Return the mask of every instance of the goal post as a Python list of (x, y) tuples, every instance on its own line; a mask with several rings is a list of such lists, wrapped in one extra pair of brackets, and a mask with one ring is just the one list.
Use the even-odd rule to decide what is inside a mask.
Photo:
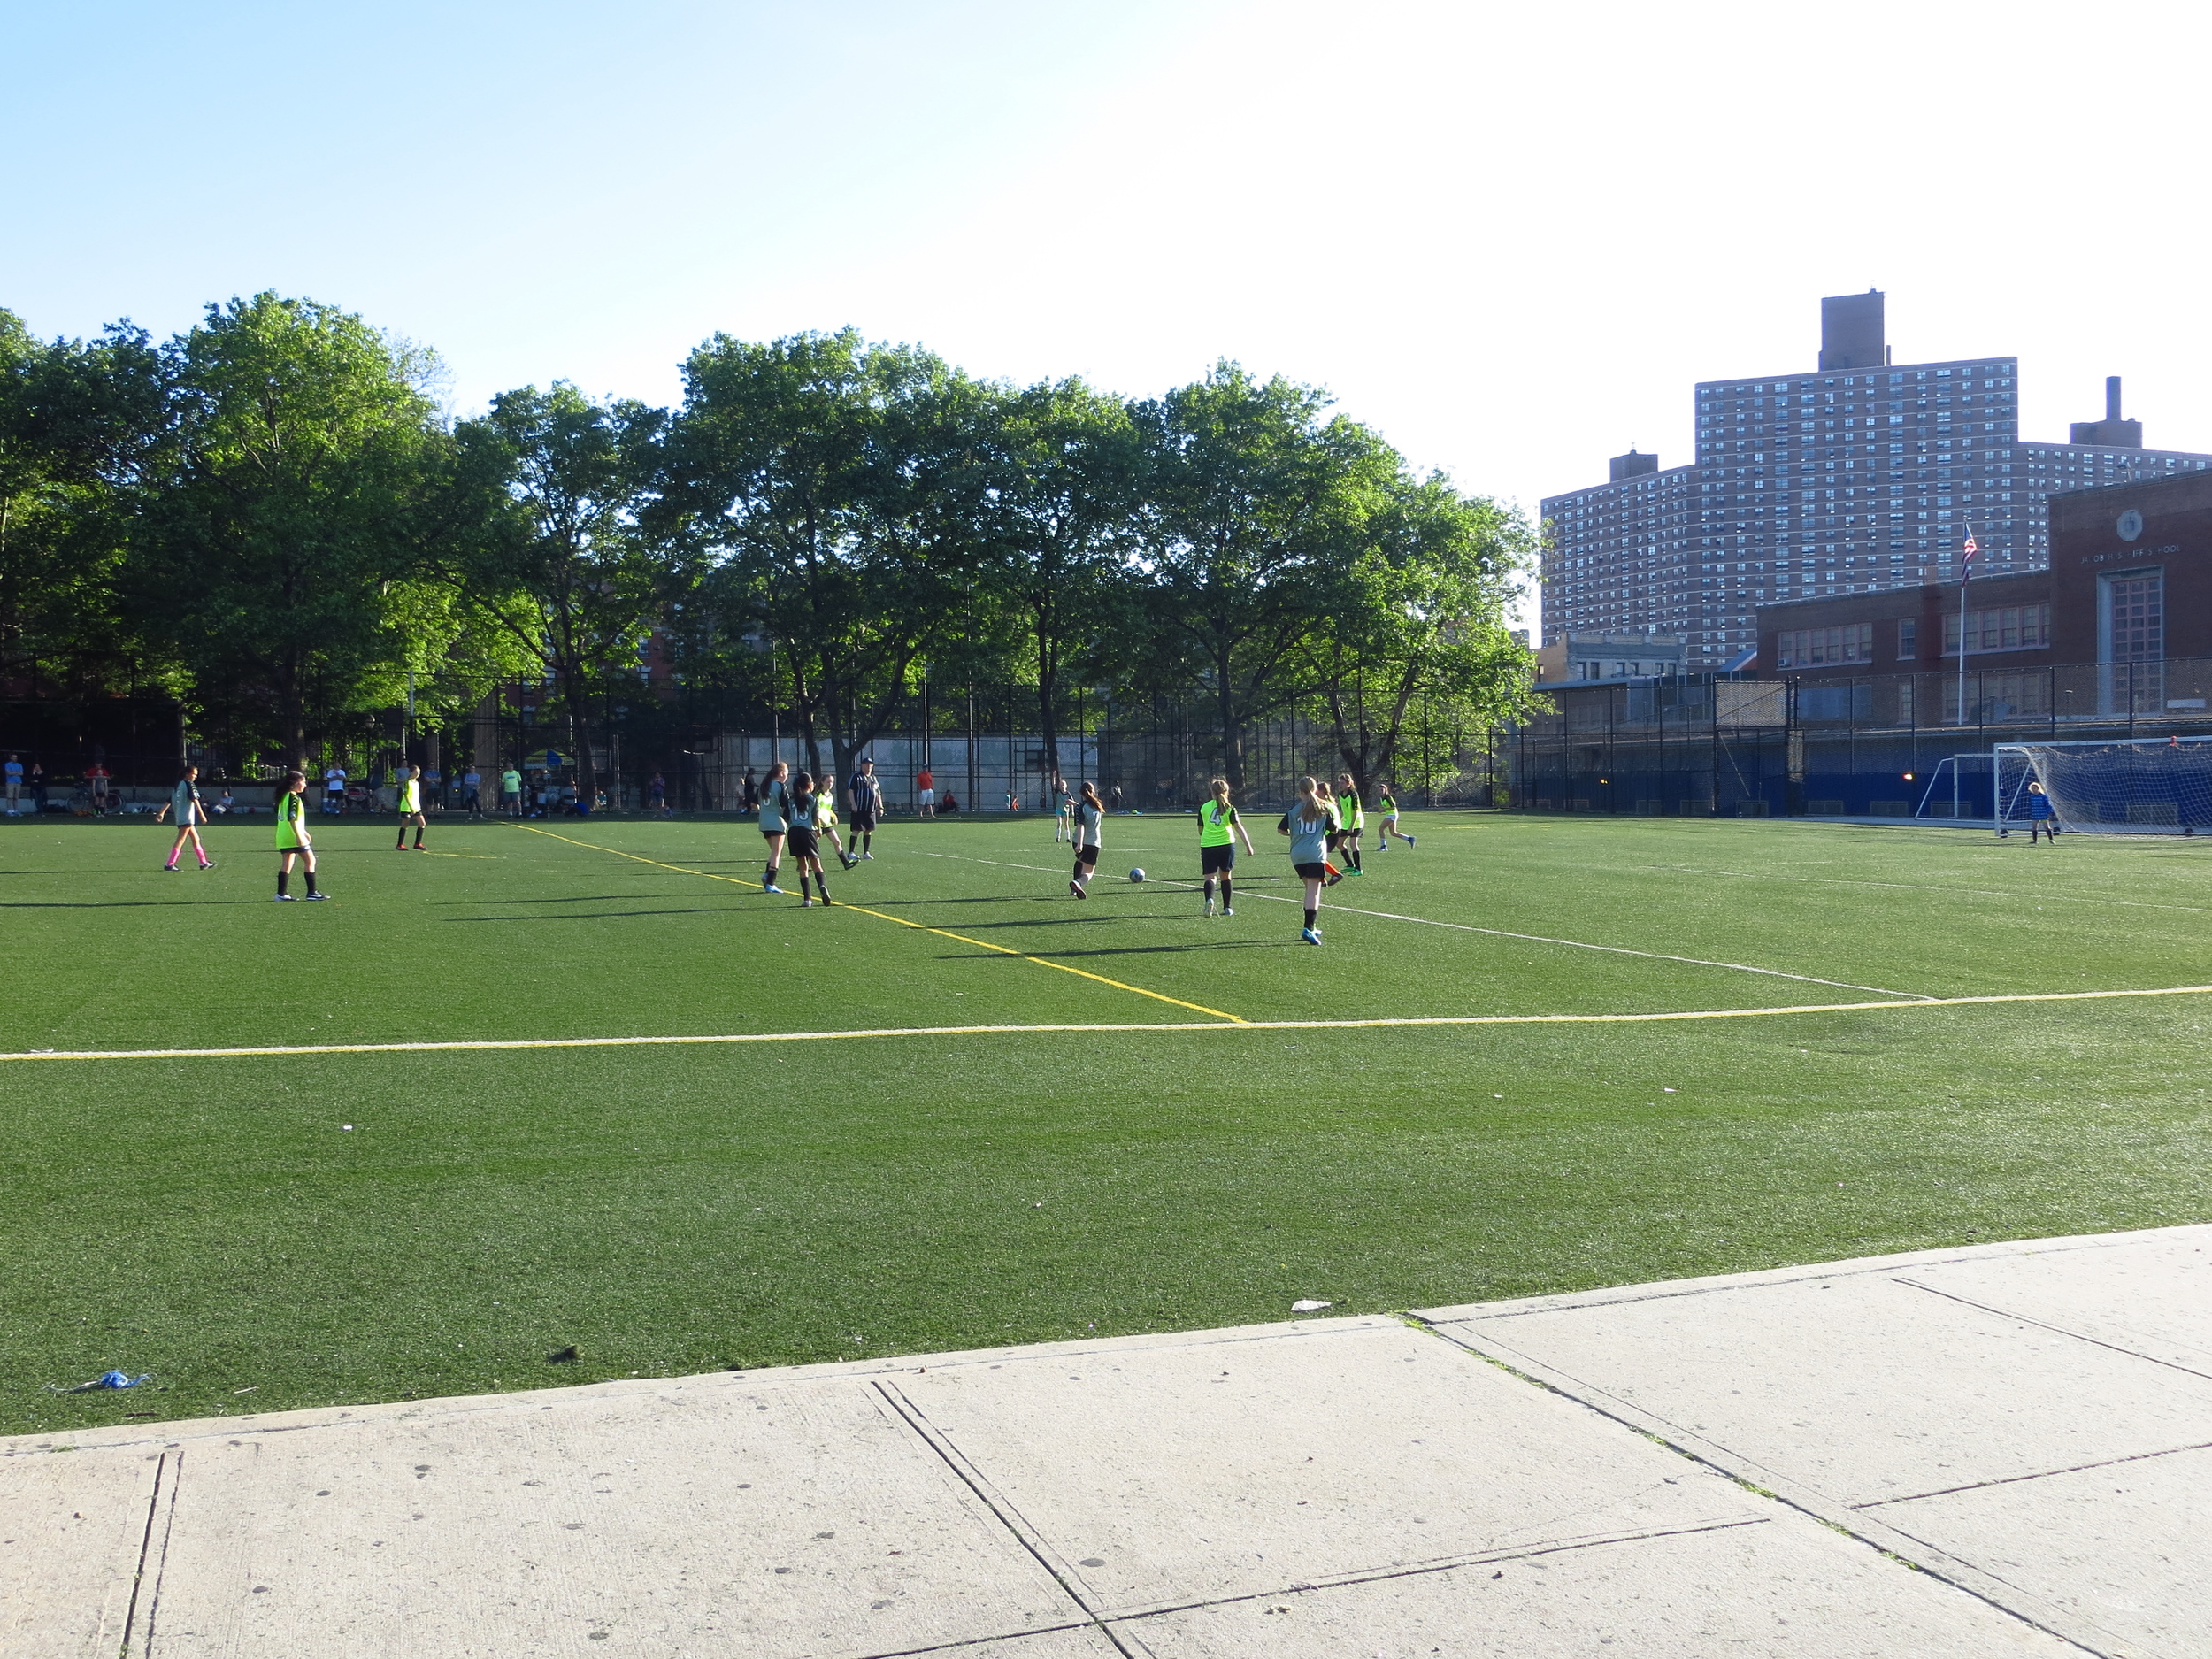
[(2181, 836), (2212, 833), (2212, 738), (2158, 738), (1993, 745), (1994, 825), (2001, 831), (2030, 822), (2028, 783), (2039, 781), (2062, 829), (2084, 833)]

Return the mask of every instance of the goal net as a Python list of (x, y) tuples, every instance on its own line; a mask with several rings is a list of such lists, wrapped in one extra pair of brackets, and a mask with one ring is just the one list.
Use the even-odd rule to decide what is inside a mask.
[(2031, 822), (2029, 782), (2040, 782), (2062, 828), (2083, 833), (2162, 835), (2212, 834), (2212, 739), (2154, 739), (1998, 745), (1994, 751), (1998, 822), (2006, 828)]

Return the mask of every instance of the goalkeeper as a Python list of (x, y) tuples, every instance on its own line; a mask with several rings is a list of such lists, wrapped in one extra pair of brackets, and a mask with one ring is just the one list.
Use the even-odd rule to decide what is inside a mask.
[(2039, 835), (2055, 843), (2060, 826), (2054, 805), (2039, 780), (2028, 783), (2026, 804), (2031, 823), (2031, 844), (2035, 844)]

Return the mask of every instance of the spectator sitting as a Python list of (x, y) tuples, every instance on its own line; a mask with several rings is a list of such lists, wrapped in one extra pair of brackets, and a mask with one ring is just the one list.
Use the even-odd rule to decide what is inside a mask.
[(227, 816), (236, 812), (237, 804), (232, 792), (226, 787), (211, 810), (216, 814)]
[(949, 789), (942, 793), (937, 804), (937, 811), (947, 814), (957, 813), (961, 809), (958, 798)]

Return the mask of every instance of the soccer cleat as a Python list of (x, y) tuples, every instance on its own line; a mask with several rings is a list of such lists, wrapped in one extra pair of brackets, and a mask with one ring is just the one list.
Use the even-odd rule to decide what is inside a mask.
[(285, 893), (280, 893), (273, 895), (274, 902), (295, 902), (296, 896)]
[(1225, 905), (1220, 913), (1223, 917), (1233, 917), (1234, 914), (1233, 909)]
[(1205, 900), (1203, 910), (1203, 915), (1209, 918), (1215, 915), (1215, 901), (1210, 897)]
[(326, 893), (319, 890), (311, 892), (304, 895), (308, 901), (320, 901), (327, 899), (329, 895)]
[(1322, 938), (1317, 930), (1311, 928), (1302, 929), (1301, 939), (1306, 943), (1317, 946), (1323, 942)]
[(860, 858), (869, 861), (872, 861), (872, 851), (864, 851), (860, 855)]
[(1071, 879), (1069, 884), (1069, 888), (1072, 895), (1079, 900), (1087, 897), (1085, 891), (1078, 883)]
[(764, 893), (768, 894), (782, 895), (786, 891), (772, 882), (764, 885), (762, 889)]
[(1404, 837), (1409, 850), (1417, 845), (1416, 838), (1409, 834)]
[(177, 872), (180, 866), (173, 863), (165, 864), (164, 868), (165, 872)]
[(216, 869), (216, 864), (211, 861), (203, 861), (198, 867), (204, 872)]
[(812, 908), (814, 903), (813, 899), (810, 896), (803, 898), (803, 908)]

